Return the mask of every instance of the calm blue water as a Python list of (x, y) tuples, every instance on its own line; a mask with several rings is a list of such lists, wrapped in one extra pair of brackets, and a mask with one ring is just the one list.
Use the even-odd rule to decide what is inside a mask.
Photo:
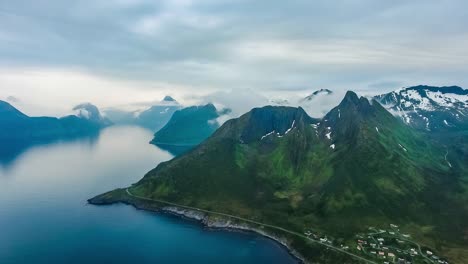
[(161, 162), (171, 158), (170, 154), (147, 143), (153, 137), (149, 131), (135, 127), (112, 127), (103, 131), (97, 139), (62, 143), (57, 143), (29, 148), (7, 163), (0, 166), (0, 264), (13, 263), (296, 263), (295, 259), (283, 248), (271, 240), (252, 234), (222, 231), (212, 231), (204, 229), (196, 223), (171, 216), (136, 210), (132, 207), (124, 205), (100, 206), (87, 205), (86, 199), (113, 188), (127, 186), (138, 180), (149, 170)]

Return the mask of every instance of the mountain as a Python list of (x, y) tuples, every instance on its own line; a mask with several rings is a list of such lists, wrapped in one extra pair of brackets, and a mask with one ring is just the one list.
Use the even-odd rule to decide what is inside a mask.
[(107, 118), (102, 116), (98, 108), (90, 103), (85, 103), (77, 105), (72, 109), (78, 113), (75, 115), (81, 119), (87, 120), (91, 123), (97, 124), (103, 127), (111, 125), (113, 123)]
[(10, 104), (7, 102), (0, 100), (0, 121), (5, 121), (9, 120), (22, 119), (27, 117), (27, 116), (15, 108)]
[(111, 125), (110, 121), (100, 115), (98, 108), (90, 104), (83, 104), (75, 107), (74, 110), (78, 111), (77, 115), (71, 115), (60, 118), (50, 117), (30, 117), (21, 112), (7, 102), (0, 101), (0, 143), (2, 147), (0, 151), (0, 160), (8, 159), (30, 146), (36, 144), (44, 143), (57, 140), (70, 139), (89, 136), (96, 136), (101, 128)]
[(468, 90), (457, 86), (439, 87), (420, 85), (415, 87), (403, 88), (396, 91), (373, 97), (381, 103), (393, 114), (400, 119), (407, 125), (425, 134), (428, 140), (436, 141), (447, 149), (447, 157), (460, 160), (459, 167), (463, 167), (468, 170)]
[[(192, 207), (234, 215), (301, 233), (311, 229), (316, 233), (338, 238), (340, 243), (352, 245), (357, 233), (364, 232), (371, 226), (384, 227), (391, 223), (398, 224), (401, 229), (411, 233), (419, 241), (455, 258), (468, 254), (465, 250), (468, 244), (468, 224), (466, 220), (468, 216), (468, 174), (463, 164), (463, 157), (451, 156), (447, 159), (447, 148), (429, 140), (423, 135), (406, 125), (391, 114), (375, 100), (370, 101), (349, 91), (341, 102), (321, 119), (315, 119), (308, 116), (302, 108), (268, 106), (254, 109), (238, 118), (227, 121), (211, 137), (189, 152), (157, 166), (129, 189), (131, 193), (146, 199), (156, 199)], [(340, 260), (323, 256), (316, 247), (300, 238), (283, 234), (294, 249), (311, 262), (330, 263), (351, 263), (350, 259)], [(89, 200), (95, 203), (117, 202), (121, 201), (145, 208), (155, 207), (118, 189)]]
[(110, 121), (100, 115), (98, 108), (89, 103), (76, 106), (74, 110), (78, 111), (77, 115), (71, 115), (60, 118), (50, 117), (30, 117), (21, 112), (7, 102), (0, 101), (0, 122), (1, 126), (0, 135), (0, 140), (14, 139), (29, 140), (34, 140), (53, 139), (59, 137), (68, 137), (77, 136), (89, 133), (94, 133), (102, 128), (112, 124)]
[(300, 100), (300, 102), (304, 102), (311, 101), (318, 97), (322, 96), (331, 95), (333, 92), (331, 90), (327, 89), (320, 89), (313, 92), (313, 93)]
[(165, 96), (162, 101), (165, 102), (176, 102), (176, 101), (173, 97), (169, 96)]
[(223, 111), (218, 112), (216, 108), (213, 104), (209, 104), (202, 106), (193, 106), (178, 110), (174, 113), (168, 123), (156, 133), (154, 138), (150, 143), (163, 147), (167, 145), (176, 146), (187, 146), (191, 148), (208, 138), (219, 126), (219, 124), (216, 119), (227, 112)]
[(444, 132), (468, 129), (468, 90), (457, 86), (439, 87), (421, 85), (413, 87), (404, 88), (385, 94), (374, 97), (395, 115), (399, 117), (407, 124), (419, 130), (425, 131)]
[(313, 92), (309, 95), (303, 98), (301, 98), (297, 101), (297, 105), (301, 107), (310, 115), (316, 117), (322, 117), (329, 112), (332, 108), (338, 104), (344, 95), (344, 93), (340, 92), (336, 93), (328, 89), (321, 89)]
[(107, 109), (105, 112), (107, 117), (115, 123), (118, 124), (133, 124), (148, 128), (153, 131), (157, 131), (163, 127), (170, 119), (175, 111), (181, 109), (180, 104), (173, 98), (169, 96), (165, 96), (162, 101), (157, 104), (150, 107), (150, 108), (143, 111), (127, 111), (115, 109)]

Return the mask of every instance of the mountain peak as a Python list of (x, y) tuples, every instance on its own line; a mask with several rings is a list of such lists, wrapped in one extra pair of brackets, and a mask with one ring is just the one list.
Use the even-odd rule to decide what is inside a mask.
[(4, 118), (8, 116), (8, 117), (12, 116), (17, 117), (28, 117), (9, 103), (5, 101), (0, 100), (0, 117)]
[[(258, 141), (270, 136), (282, 137), (296, 129), (301, 129), (306, 126), (315, 122), (316, 120), (307, 115), (307, 114), (301, 107), (271, 106), (265, 106), (260, 108), (255, 108), (250, 111), (239, 118), (228, 121), (218, 130), (217, 134), (229, 137), (235, 137), (244, 143), (248, 143)], [(229, 133), (233, 131), (232, 127), (236, 127), (235, 134)]]
[(110, 125), (112, 122), (106, 118), (102, 116), (98, 108), (94, 105), (90, 103), (83, 103), (76, 106), (71, 110), (76, 111), (76, 116), (80, 118), (84, 119), (101, 124), (101, 125), (106, 126)]
[(74, 111), (77, 111), (77, 116), (81, 118), (92, 120), (100, 120), (101, 118), (101, 116), (98, 108), (94, 105), (90, 103), (83, 103), (78, 105), (73, 108)]
[(162, 101), (169, 102), (175, 102), (176, 100), (172, 97), (167, 95), (167, 96), (164, 97)]
[(361, 130), (363, 125), (367, 127), (385, 126), (391, 124), (393, 124), (396, 119), (388, 112), (376, 101), (369, 102), (368, 98), (362, 97), (358, 97), (358, 95), (352, 91), (348, 91), (339, 105), (331, 110), (323, 119), (322, 125), (328, 129), (333, 131), (333, 135), (339, 135), (343, 138), (350, 138), (350, 135), (355, 135)]
[(327, 89), (320, 89), (315, 91), (311, 94), (300, 100), (301, 102), (310, 101), (311, 101), (316, 97), (320, 95), (329, 95), (333, 93), (331, 90)]
[(320, 89), (318, 90), (313, 92), (312, 95), (325, 94), (332, 94), (333, 92), (331, 90), (327, 89)]
[(358, 104), (359, 102), (359, 98), (357, 94), (355, 92), (351, 91), (347, 91), (345, 95), (345, 96), (340, 104), (349, 103)]
[(360, 111), (366, 110), (367, 112), (371, 106), (371, 104), (367, 98), (363, 97), (359, 97), (355, 92), (351, 91), (347, 91), (346, 95), (338, 106), (340, 109), (344, 109), (349, 108), (356, 109)]

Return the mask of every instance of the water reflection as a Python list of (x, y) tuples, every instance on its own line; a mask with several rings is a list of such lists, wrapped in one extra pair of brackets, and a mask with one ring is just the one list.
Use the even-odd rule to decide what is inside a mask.
[(286, 250), (272, 241), (256, 235), (205, 230), (197, 224), (149, 212), (137, 211), (133, 207), (124, 205), (100, 206), (87, 205), (86, 200), (96, 195), (115, 188), (128, 186), (142, 178), (145, 173), (159, 164), (172, 158), (171, 154), (147, 143), (153, 137), (150, 131), (136, 127), (112, 127), (104, 129), (97, 138), (71, 141), (63, 141), (41, 145), (30, 146), (9, 163), (8, 169), (0, 168), (0, 264), (33, 263), (57, 264), (62, 263), (149, 263), (219, 263), (220, 258), (225, 263), (297, 263)]
[(99, 140), (100, 132), (97, 132), (92, 134), (84, 136), (80, 136), (64, 138), (60, 138), (43, 140), (8, 140), (0, 141), (0, 167), (7, 168), (11, 166), (14, 161), (24, 153), (31, 149), (31, 148), (45, 146), (51, 146), (55, 144), (66, 143), (73, 143), (75, 142), (83, 145), (87, 145), (91, 147)]

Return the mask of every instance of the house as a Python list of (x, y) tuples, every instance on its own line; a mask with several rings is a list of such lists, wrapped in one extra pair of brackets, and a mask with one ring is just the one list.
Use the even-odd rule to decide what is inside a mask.
[(381, 251), (378, 252), (379, 256), (385, 256), (385, 253)]
[(433, 252), (432, 252), (428, 250), (427, 249), (426, 254), (430, 256), (433, 255)]
[(390, 252), (388, 253), (388, 257), (395, 257), (395, 254)]

